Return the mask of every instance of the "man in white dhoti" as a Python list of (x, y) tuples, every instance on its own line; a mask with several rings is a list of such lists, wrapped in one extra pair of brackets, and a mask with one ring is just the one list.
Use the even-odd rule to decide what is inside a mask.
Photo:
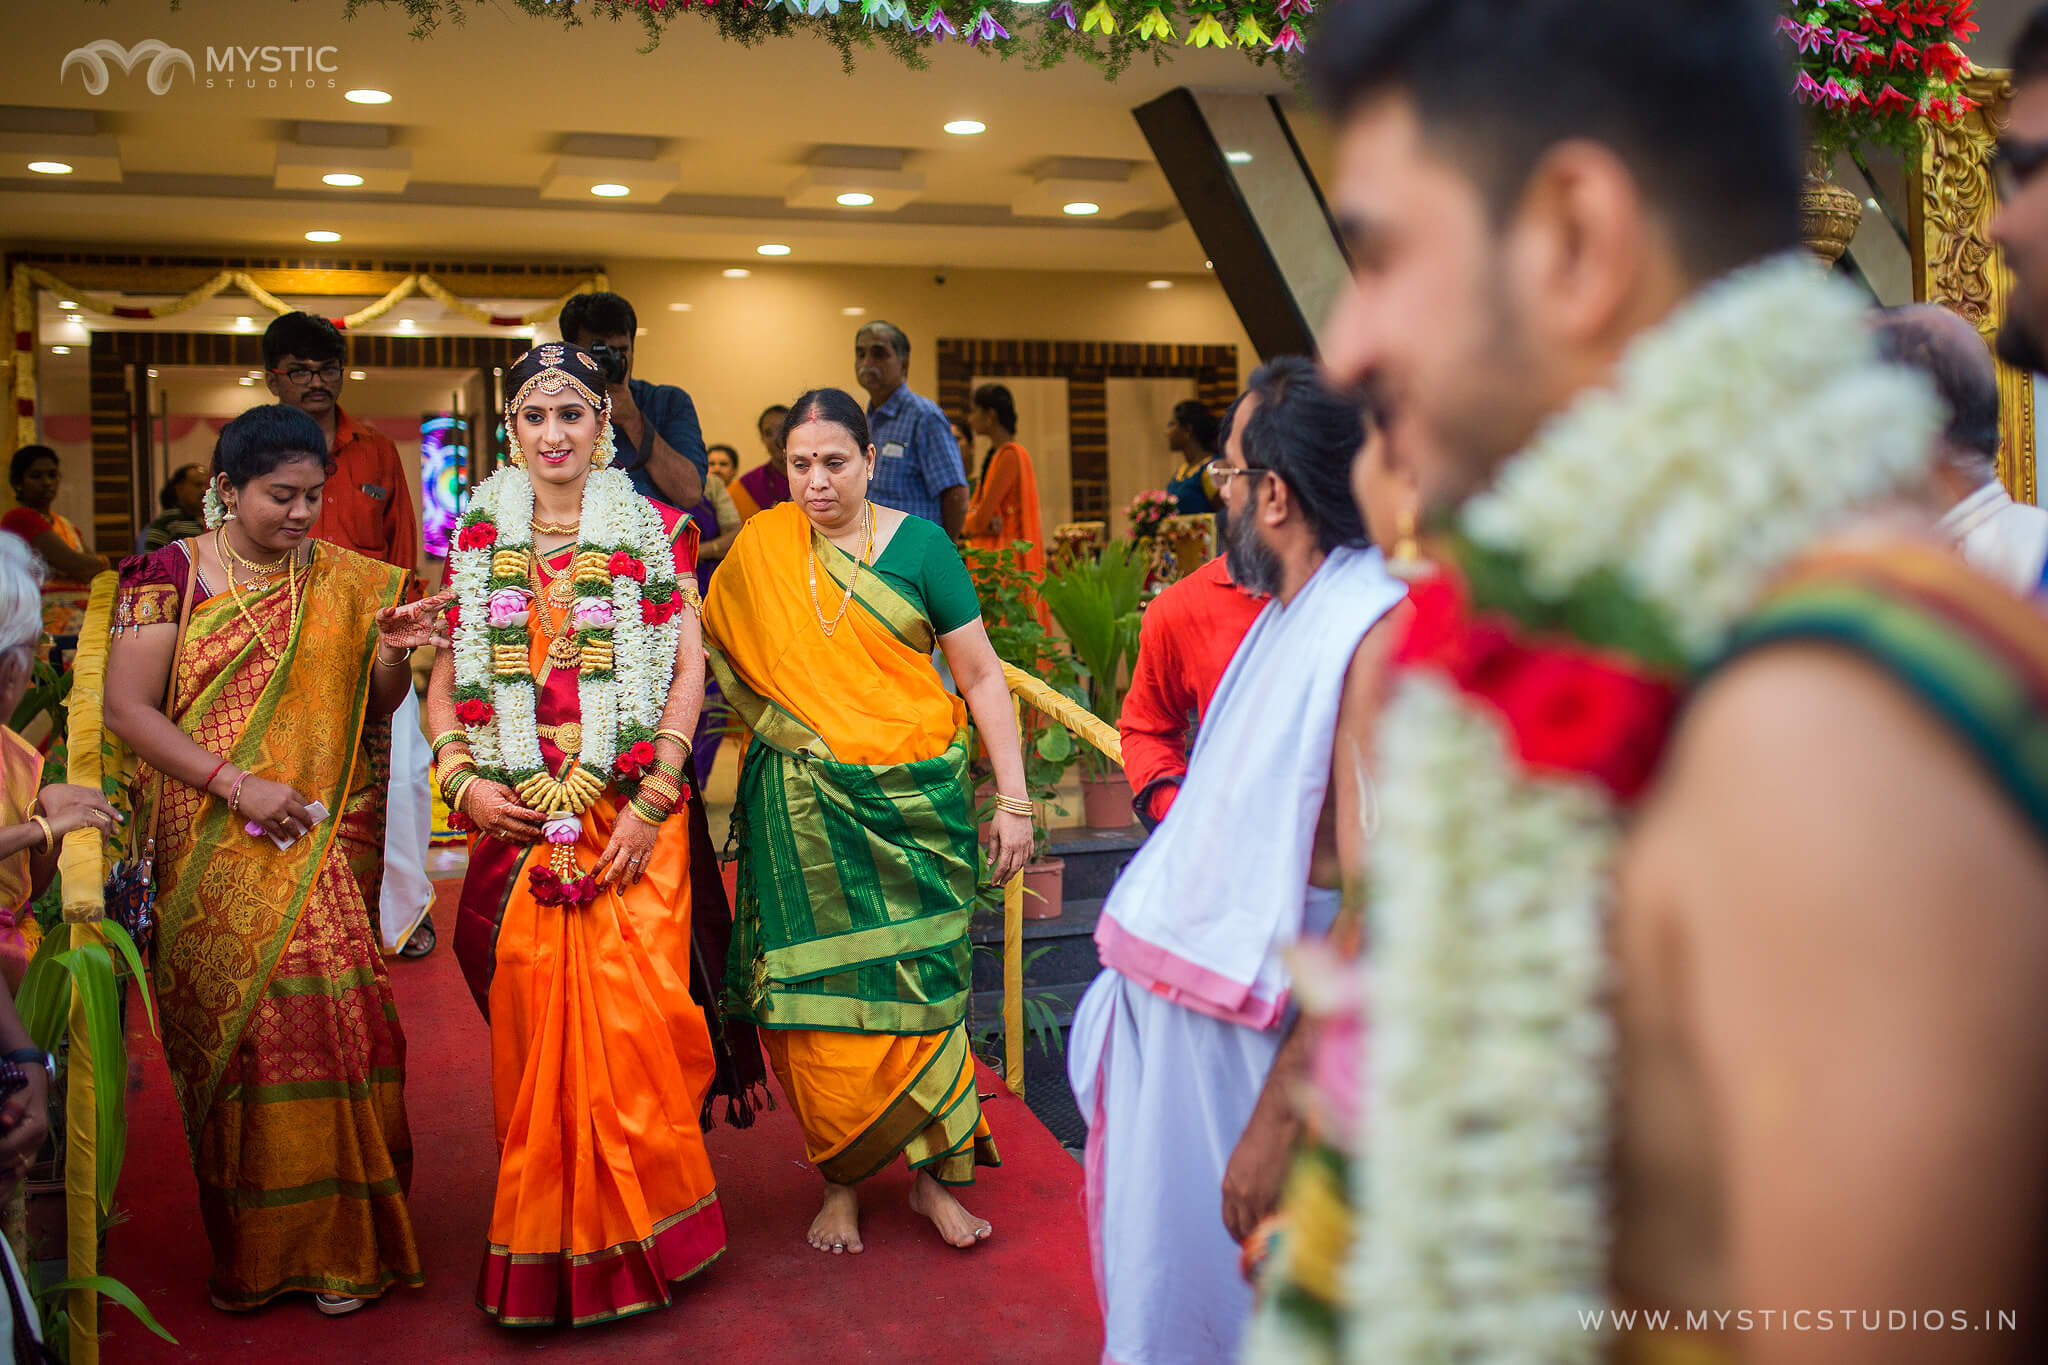
[(1070, 1082), (1090, 1127), (1085, 1169), (1091, 1248), (1107, 1328), (1103, 1360), (1118, 1365), (1194, 1365), (1233, 1358), (1252, 1304), (1236, 1247), (1275, 1203), (1297, 1132), (1286, 1089), (1310, 1049), (1290, 1007), (1286, 950), (1299, 936), (1323, 933), (1337, 914), (1340, 884), (1360, 867), (1368, 797), (1357, 782), (1330, 783), (1334, 754), (1363, 755), (1375, 681), (1393, 645), (1391, 629), (1375, 629), (1405, 595), (1370, 544), (1348, 484), (1350, 466), (1365, 437), (1358, 405), (1324, 390), (1308, 361), (1286, 358), (1261, 368), (1233, 411), (1216, 475), (1227, 511), (1232, 580), (1273, 599), (1252, 625), (1216, 692), (1174, 806), (1112, 890), (1095, 935), (1104, 969), (1078, 1008), (1069, 1049)]
[(428, 917), (435, 892), (426, 872), (432, 834), (432, 801), (427, 780), (432, 766), (431, 748), (422, 728), (421, 707), (416, 693), (408, 690), (392, 718), (391, 769), (386, 816), (385, 860), (379, 907), (379, 927), (386, 952), (410, 958), (424, 957), (435, 945), (434, 927)]
[(1990, 348), (1967, 321), (1940, 305), (1922, 304), (1886, 310), (1876, 328), (1880, 349), (1886, 359), (1921, 371), (1933, 380), (1950, 417), (1936, 443), (1928, 484), (1931, 509), (1942, 514), (1939, 526), (1974, 569), (2029, 597), (2048, 592), (2048, 511), (2012, 499), (1999, 475), (1997, 459), (2001, 441), (2000, 404), (1996, 370)]

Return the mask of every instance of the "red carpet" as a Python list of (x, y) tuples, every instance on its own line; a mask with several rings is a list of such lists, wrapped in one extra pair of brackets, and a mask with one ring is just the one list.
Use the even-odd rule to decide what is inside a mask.
[(1102, 1340), (1080, 1203), (1081, 1167), (992, 1075), (982, 1074), (986, 1110), (1005, 1162), (963, 1193), (963, 1202), (994, 1224), (994, 1238), (971, 1253), (947, 1248), (905, 1202), (910, 1180), (901, 1165), (863, 1186), (863, 1256), (830, 1257), (813, 1251), (802, 1241), (820, 1191), (786, 1103), (742, 1133), (720, 1124), (708, 1137), (731, 1239), (725, 1257), (681, 1290), (670, 1309), (580, 1331), (498, 1328), (475, 1308), (473, 1298), (495, 1172), (485, 1028), (452, 957), (453, 883), (446, 883), (435, 913), (441, 944), (427, 960), (390, 964), (409, 1045), (408, 1104), (417, 1152), (412, 1205), (429, 1283), (423, 1291), (398, 1290), (348, 1318), (322, 1319), (305, 1296), (288, 1295), (256, 1313), (231, 1317), (208, 1306), (205, 1281), (209, 1261), (181, 1128), (161, 1052), (137, 1018), (128, 1164), (116, 1202), (129, 1216), (109, 1232), (108, 1271), (134, 1289), (181, 1345), (161, 1343), (119, 1308), (102, 1307), (107, 1362), (216, 1361), (250, 1349), (289, 1362), (466, 1362), (546, 1350), (577, 1361), (668, 1357), (755, 1363), (836, 1360), (1076, 1363), (1096, 1360)]

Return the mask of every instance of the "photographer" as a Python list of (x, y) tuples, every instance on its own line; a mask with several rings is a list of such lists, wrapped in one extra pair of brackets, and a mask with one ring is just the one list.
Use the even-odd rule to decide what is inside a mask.
[(687, 512), (704, 501), (707, 456), (693, 402), (688, 393), (678, 386), (654, 384), (631, 377), (637, 317), (629, 302), (615, 293), (598, 292), (574, 295), (565, 302), (558, 321), (563, 340), (587, 349), (603, 368), (613, 406), (612, 417), (617, 456), (614, 466), (627, 474), (637, 492)]

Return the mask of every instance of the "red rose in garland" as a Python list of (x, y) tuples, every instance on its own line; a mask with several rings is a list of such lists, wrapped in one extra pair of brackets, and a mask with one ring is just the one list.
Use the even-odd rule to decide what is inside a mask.
[(618, 551), (613, 554), (608, 563), (608, 571), (613, 578), (630, 578), (636, 582), (645, 583), (647, 576), (647, 571), (644, 563), (626, 551)]
[(495, 714), (494, 709), (489, 702), (476, 698), (470, 698), (459, 702), (456, 708), (457, 717), (465, 726), (475, 726), (487, 724)]
[(656, 750), (653, 743), (643, 740), (621, 750), (615, 761), (615, 768), (622, 775), (628, 777), (637, 776), (656, 761)]
[(478, 522), (464, 527), (457, 536), (457, 548), (464, 550), (486, 549), (496, 544), (498, 537), (496, 527), (488, 522)]

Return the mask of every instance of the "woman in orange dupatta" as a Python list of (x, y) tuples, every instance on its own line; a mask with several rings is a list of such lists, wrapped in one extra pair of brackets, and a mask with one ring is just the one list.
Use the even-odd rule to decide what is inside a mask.
[(1022, 556), (1023, 567), (1036, 579), (1044, 577), (1045, 565), (1041, 509), (1033, 462), (1027, 451), (1016, 440), (1017, 416), (1013, 397), (1005, 385), (986, 384), (975, 390), (968, 423), (974, 435), (992, 443), (963, 525), (962, 544), (974, 549), (1002, 550), (1021, 540), (1030, 544)]
[[(755, 1022), (827, 1187), (807, 1240), (822, 1252), (861, 1252), (855, 1186), (905, 1155), (914, 1171), (910, 1201), (954, 1247), (973, 1247), (991, 1231), (949, 1192), (998, 1158), (978, 1101), (963, 1021), (969, 985), (967, 931), (978, 879), (963, 726), (971, 710), (993, 760), (999, 792), (989, 879), (999, 885), (1024, 865), (1032, 841), (1019, 738), (1000, 664), (989, 643), (965, 566), (939, 526), (868, 501), (876, 456), (861, 405), (840, 391), (806, 393), (789, 413), (783, 435), (794, 501), (750, 520), (713, 582), (705, 622), (719, 684), (755, 733), (743, 767), (737, 825), (741, 896), (728, 971), (731, 1002)], [(942, 647), (967, 704), (944, 688), (930, 659)]]
[(705, 693), (694, 577), (697, 530), (687, 516), (642, 498), (611, 464), (610, 406), (597, 362), (578, 346), (549, 342), (524, 355), (507, 373), (514, 462), (473, 492), (450, 559), (458, 606), (452, 648), (437, 659), (428, 702), (444, 796), (475, 830), (458, 917), (455, 952), (488, 1018), (499, 1172), (477, 1302), (505, 1325), (593, 1324), (668, 1305), (674, 1284), (699, 1273), (725, 1250), (725, 1228), (700, 1124), (721, 1058), (703, 1007), (692, 995), (692, 918), (706, 896), (691, 845), (702, 814), (686, 807), (688, 741)]
[(431, 639), (436, 602), (399, 607), (411, 577), (402, 570), (310, 539), (325, 479), (326, 440), (315, 421), (293, 408), (275, 405), (249, 410), (224, 427), (216, 449), (209, 536), (177, 543), (124, 564), (106, 681), (105, 723), (149, 765), (136, 816), (154, 827), (158, 928), (151, 962), (168, 1062), (185, 1122), (213, 1259), (212, 1302), (224, 1311), (248, 1310), (288, 1291), (313, 1292), (323, 1313), (345, 1314), (394, 1285), (424, 1282), (407, 1203), (412, 1148), (402, 1092), (406, 1055), (376, 931), (389, 715), (410, 683), (409, 653)]

